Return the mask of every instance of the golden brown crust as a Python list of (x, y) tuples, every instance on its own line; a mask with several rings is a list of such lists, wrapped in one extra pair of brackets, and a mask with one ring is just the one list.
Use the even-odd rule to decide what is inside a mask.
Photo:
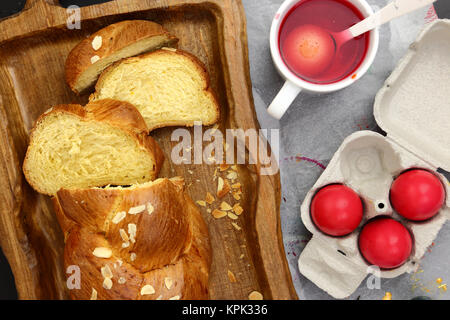
[[(148, 130), (144, 120), (138, 110), (132, 105), (126, 102), (109, 99), (104, 99), (89, 104), (85, 107), (76, 104), (58, 105), (51, 108), (39, 117), (35, 123), (30, 133), (30, 144), (32, 146), (37, 127), (44, 118), (59, 113), (68, 113), (77, 116), (83, 121), (92, 121), (108, 123), (112, 126), (119, 128), (127, 134), (131, 136), (153, 156), (155, 165), (153, 176), (151, 178), (152, 180), (156, 178), (164, 161), (164, 155), (158, 144), (152, 137), (148, 135)], [(28, 167), (29, 155), (29, 150), (28, 148), (23, 165), (23, 171), (28, 182), (36, 191), (46, 194), (38, 185), (29, 179), (29, 171)]]
[[(76, 82), (82, 73), (86, 71), (92, 65), (91, 58), (98, 55), (101, 59), (107, 57), (124, 48), (141, 40), (156, 36), (167, 35), (167, 46), (177, 45), (178, 39), (170, 34), (160, 25), (151, 21), (141, 20), (126, 20), (108, 26), (96, 32), (89, 37), (80, 42), (77, 46), (72, 49), (67, 58), (65, 66), (65, 71), (66, 81), (70, 87), (74, 92), (78, 93), (75, 87)], [(102, 36), (102, 45), (98, 50), (94, 50), (92, 43), (96, 36)]]
[[(164, 178), (147, 185), (131, 188), (60, 190), (53, 200), (59, 221), (64, 221), (61, 226), (67, 237), (64, 258), (65, 266), (78, 265), (81, 270), (81, 290), (71, 290), (72, 299), (90, 299), (93, 287), (98, 293), (98, 299), (167, 299), (178, 296), (182, 299), (208, 299), (208, 278), (211, 261), (211, 250), (207, 228), (198, 209), (180, 186), (180, 179), (170, 179)], [(120, 229), (128, 232), (128, 224), (136, 224), (136, 241), (123, 249), (124, 241), (120, 235)], [(104, 279), (100, 271), (105, 265), (109, 266), (113, 274), (113, 287), (108, 290), (102, 287)], [(145, 210), (136, 214), (126, 214), (125, 218), (116, 224), (113, 220), (117, 212), (125, 212), (145, 204)], [(112, 257), (104, 259), (94, 256), (92, 252), (98, 246), (112, 249)], [(141, 288), (149, 283), (156, 291), (153, 295), (140, 295)], [(171, 284), (169, 290), (165, 283), (166, 277)], [(148, 202), (152, 205), (151, 215), (148, 210)], [(131, 252), (136, 254), (135, 260), (131, 259)], [(126, 281), (122, 284), (118, 283), (119, 278)]]
[[(103, 71), (98, 80), (95, 86), (95, 92), (89, 96), (89, 100), (92, 102), (96, 100), (100, 89), (103, 85), (104, 81), (108, 76), (111, 71), (121, 63), (126, 63), (136, 61), (140, 59), (144, 59), (150, 56), (155, 55), (182, 55), (186, 57), (191, 60), (199, 72), (202, 76), (205, 85), (203, 89), (206, 95), (209, 95), (214, 105), (216, 113), (216, 118), (209, 123), (203, 125), (208, 125), (216, 123), (220, 120), (220, 109), (217, 97), (214, 91), (210, 85), (210, 77), (205, 65), (195, 56), (188, 52), (179, 49), (169, 50), (160, 49), (158, 50), (143, 54), (136, 57), (132, 57), (121, 60), (116, 62)], [(148, 129), (152, 131), (155, 129), (164, 127), (169, 126), (186, 125), (183, 123), (177, 123), (169, 124), (163, 123)]]

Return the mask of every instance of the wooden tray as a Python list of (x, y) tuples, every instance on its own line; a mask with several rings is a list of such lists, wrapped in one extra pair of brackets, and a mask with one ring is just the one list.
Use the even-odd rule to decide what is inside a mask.
[[(12, 267), (20, 299), (64, 299), (68, 297), (62, 264), (63, 238), (53, 213), (50, 199), (33, 191), (24, 179), (21, 168), (28, 141), (28, 133), (36, 118), (52, 105), (72, 102), (87, 103), (87, 96), (75, 96), (65, 83), (63, 69), (66, 55), (81, 39), (106, 25), (126, 19), (146, 19), (156, 21), (180, 38), (179, 47), (196, 55), (205, 63), (210, 72), (212, 85), (219, 97), (222, 115), (220, 128), (259, 128), (254, 109), (249, 72), (245, 15), (240, 0), (119, 0), (81, 8), (81, 30), (70, 30), (66, 28), (67, 11), (51, 0), (33, 0), (28, 2), (22, 13), (0, 22), (0, 181), (3, 188), (0, 203), (0, 244)], [(279, 215), (280, 195), (280, 175), (267, 176), (259, 175), (260, 165), (240, 165), (238, 178), (243, 185), (243, 197), (240, 202), (245, 211), (237, 221), (243, 230), (235, 230), (228, 218), (216, 220), (202, 207), (203, 215), (209, 226), (213, 248), (213, 262), (210, 280), (210, 298), (215, 299), (246, 299), (252, 290), (260, 291), (266, 299), (297, 299), (283, 249)], [(170, 163), (170, 152), (174, 143), (169, 140), (174, 128), (164, 128), (152, 133), (163, 149), (167, 157), (161, 176), (185, 176), (193, 200), (205, 199), (206, 190), (215, 193), (217, 182), (212, 181), (216, 165), (195, 165), (175, 166)], [(237, 282), (231, 283), (227, 275), (228, 269), (236, 276)], [(233, 204), (233, 198), (227, 196), (226, 201)]]

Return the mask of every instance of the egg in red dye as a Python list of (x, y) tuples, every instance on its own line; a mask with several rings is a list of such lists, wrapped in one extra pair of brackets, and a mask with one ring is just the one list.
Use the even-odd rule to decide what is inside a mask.
[(347, 235), (354, 231), (359, 225), (363, 216), (363, 204), (358, 194), (350, 188), (341, 184), (332, 184), (324, 187), (317, 192), (312, 199), (310, 213), (311, 211), (311, 218), (318, 229), (328, 235), (335, 236), (342, 236)]
[(283, 52), (285, 60), (291, 69), (295, 70), (304, 77), (310, 77), (312, 78), (324, 72), (331, 64), (334, 57), (335, 46), (332, 38), (330, 34), (321, 28), (313, 25), (303, 25), (292, 30), (285, 40), (283, 47)]
[(400, 174), (394, 181), (390, 190), (390, 200), (395, 211), (405, 218), (414, 221), (423, 221), (431, 218), (437, 214), (444, 204), (445, 198), (445, 190), (443, 185), (438, 177), (429, 171), (421, 169), (412, 169)]
[(369, 264), (378, 266), (383, 269), (391, 269), (396, 268), (402, 265), (407, 261), (411, 254), (413, 245), (413, 241), (410, 232), (401, 223), (393, 219), (384, 217), (370, 221), (363, 227), (358, 240), (360, 252)]

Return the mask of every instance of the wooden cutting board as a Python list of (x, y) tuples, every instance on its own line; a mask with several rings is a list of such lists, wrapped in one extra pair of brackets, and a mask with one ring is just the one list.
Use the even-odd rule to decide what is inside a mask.
[[(206, 64), (211, 76), (211, 85), (218, 95), (222, 116), (219, 129), (223, 130), (227, 128), (259, 129), (253, 103), (249, 70), (245, 14), (240, 0), (118, 0), (80, 9), (81, 29), (68, 30), (66, 22), (70, 14), (54, 0), (31, 0), (21, 13), (0, 22), (0, 182), (3, 187), (0, 203), (0, 244), (12, 267), (20, 299), (64, 299), (68, 297), (62, 260), (64, 244), (62, 234), (53, 213), (50, 198), (34, 192), (26, 182), (21, 169), (28, 142), (30, 129), (39, 115), (53, 105), (74, 102), (83, 104), (87, 103), (87, 95), (77, 96), (70, 91), (64, 80), (64, 63), (68, 53), (79, 41), (102, 27), (125, 19), (145, 19), (158, 22), (180, 39), (179, 47), (194, 54)], [(208, 207), (213, 210), (222, 200), (232, 204), (239, 202), (245, 211), (237, 220), (213, 218), (206, 208), (200, 207), (209, 228), (213, 250), (213, 261), (210, 280), (210, 298), (215, 299), (247, 299), (249, 293), (255, 290), (261, 292), (265, 299), (296, 299), (283, 247), (279, 216), (280, 198), (280, 175), (260, 175), (261, 165), (238, 165), (238, 180), (242, 185), (242, 198), (238, 202), (230, 195)], [(174, 128), (164, 128), (152, 132), (167, 156), (161, 176), (184, 176), (193, 200), (203, 200), (207, 191), (215, 194), (217, 182), (214, 177), (218, 165), (173, 165), (170, 160), (171, 149), (177, 143), (169, 141)], [(234, 274), (238, 281), (230, 282), (228, 270)], [(229, 170), (216, 174), (225, 178)], [(231, 222), (236, 223), (242, 230), (235, 229)]]

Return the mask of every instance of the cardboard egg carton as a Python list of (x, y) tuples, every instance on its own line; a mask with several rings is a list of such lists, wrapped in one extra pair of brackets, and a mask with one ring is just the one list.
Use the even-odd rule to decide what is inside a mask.
[[(402, 222), (413, 233), (414, 247), (409, 260), (403, 265), (395, 269), (379, 271), (379, 276), (383, 278), (392, 278), (417, 269), (418, 263), (450, 215), (450, 189), (446, 178), (437, 172), (438, 167), (450, 172), (450, 20), (437, 20), (426, 27), (393, 72), (377, 95), (374, 106), (375, 119), (381, 128), (387, 133), (387, 137), (371, 131), (360, 131), (349, 136), (336, 152), (327, 168), (306, 196), (301, 207), (301, 217), (304, 225), (314, 235), (303, 251), (299, 259), (299, 269), (302, 274), (335, 298), (345, 298), (352, 294), (367, 276), (373, 270), (360, 254), (358, 246), (358, 238), (361, 228), (369, 219), (381, 215), (390, 216)], [(436, 173), (446, 188), (446, 201), (444, 206), (436, 216), (426, 222), (416, 223), (405, 220), (392, 209), (389, 198), (389, 192), (392, 182), (401, 172), (414, 167), (427, 169)], [(311, 220), (310, 211), (311, 200), (318, 189), (332, 183), (342, 183), (350, 187), (360, 195), (364, 203), (364, 218), (358, 229), (348, 236), (342, 237), (330, 237), (319, 231)]]

